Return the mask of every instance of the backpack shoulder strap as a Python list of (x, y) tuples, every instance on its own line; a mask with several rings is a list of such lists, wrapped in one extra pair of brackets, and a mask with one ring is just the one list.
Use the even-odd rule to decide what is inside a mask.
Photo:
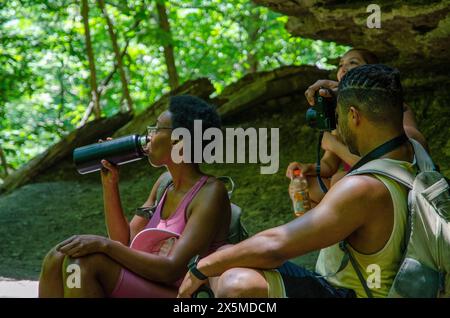
[(158, 185), (156, 196), (156, 204), (158, 204), (165, 191), (169, 186), (172, 182), (172, 178), (169, 172), (167, 171), (161, 175), (160, 180), (159, 187)]
[(220, 176), (215, 178), (223, 182), (224, 184), (229, 183), (232, 189), (228, 190), (228, 196), (230, 200), (235, 189), (235, 184), (231, 177), (227, 176)]
[[(408, 170), (396, 164), (386, 160), (381, 159), (377, 159), (369, 162), (348, 174), (348, 176), (362, 174), (369, 174), (374, 173), (386, 176), (404, 185), (410, 189), (412, 189), (415, 176), (411, 174)], [(422, 145), (415, 140), (410, 138), (409, 141), (413, 147), (417, 166), (421, 172), (432, 171), (436, 171), (436, 166), (428, 153)]]
[(366, 174), (378, 174), (383, 175), (392, 179), (402, 184), (408, 188), (412, 190), (415, 177), (411, 172), (395, 163), (386, 160), (380, 159), (370, 161), (361, 167), (347, 174), (347, 176)]
[(160, 178), (160, 182), (157, 189), (156, 198), (156, 202), (150, 207), (138, 207), (135, 212), (136, 215), (143, 217), (147, 219), (151, 219), (161, 198), (164, 193), (165, 189), (172, 183), (172, 179), (170, 173), (166, 172), (162, 174)]
[(339, 247), (344, 253), (339, 268), (334, 272), (323, 275), (316, 275), (317, 278), (326, 278), (331, 277), (336, 275), (346, 268), (349, 262), (353, 268), (368, 298), (373, 298), (373, 295), (369, 288), (357, 263), (347, 246), (348, 243), (344, 240), (339, 243)]
[(373, 294), (367, 284), (367, 281), (365, 280), (363, 275), (359, 267), (357, 262), (346, 245), (348, 244), (345, 240), (340, 242), (339, 247), (343, 250), (345, 254), (344, 258), (345, 260), (345, 256), (349, 259), (352, 266), (355, 271), (360, 282), (368, 298), (373, 298)]
[(424, 172), (429, 171), (436, 171), (436, 167), (432, 159), (428, 153), (425, 149), (420, 143), (415, 140), (410, 138), (409, 140), (414, 149), (414, 150), (416, 161), (420, 171)]

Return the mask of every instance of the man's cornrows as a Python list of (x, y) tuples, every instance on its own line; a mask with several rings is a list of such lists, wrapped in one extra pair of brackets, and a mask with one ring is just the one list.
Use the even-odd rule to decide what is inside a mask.
[(339, 91), (341, 92), (350, 89), (377, 89), (395, 92), (401, 92), (400, 74), (398, 70), (382, 64), (366, 64), (353, 69), (348, 72), (339, 83)]
[(392, 115), (396, 118), (402, 117), (403, 99), (403, 94), (400, 79), (400, 74), (398, 70), (382, 64), (367, 64), (355, 68), (346, 73), (339, 84), (338, 91), (338, 100), (341, 106), (345, 109), (351, 106), (357, 107), (370, 119), (374, 121), (392, 121)]

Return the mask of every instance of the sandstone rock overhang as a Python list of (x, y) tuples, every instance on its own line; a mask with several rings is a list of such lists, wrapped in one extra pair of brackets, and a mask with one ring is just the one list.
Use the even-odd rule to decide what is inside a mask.
[[(422, 68), (428, 71), (432, 68), (437, 73), (447, 72), (450, 68), (450, 0), (430, 1), (419, 0), (407, 1), (372, 1), (300, 0), (253, 0), (256, 4), (263, 5), (273, 10), (290, 16), (285, 27), (292, 35), (335, 42), (356, 47), (363, 47), (371, 50), (377, 54), (383, 62), (393, 65), (402, 70), (418, 69)], [(381, 28), (367, 28), (367, 19), (371, 13), (367, 11), (367, 6), (372, 3), (379, 4), (381, 11)]]

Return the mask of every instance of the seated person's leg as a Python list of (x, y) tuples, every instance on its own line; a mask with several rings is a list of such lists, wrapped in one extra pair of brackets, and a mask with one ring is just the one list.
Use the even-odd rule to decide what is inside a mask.
[[(269, 294), (268, 291), (268, 285), (262, 271), (245, 268), (234, 268), (225, 272), (219, 277), (210, 277), (208, 281), (211, 288), (216, 298), (243, 298), (258, 297), (267, 298)], [(232, 244), (228, 244), (219, 248), (218, 251), (226, 249), (233, 246)]]
[[(139, 298), (176, 297), (177, 291), (177, 286), (172, 286), (162, 285), (145, 279), (123, 268), (112, 259), (102, 254), (97, 253), (74, 259), (70, 258), (66, 258), (64, 265), (64, 269), (71, 264), (77, 264), (80, 266), (81, 278), (81, 288), (64, 288), (64, 297), (113, 297), (118, 298), (122, 297), (131, 298)], [(68, 273), (64, 272), (64, 280), (68, 279)]]
[(65, 255), (57, 251), (55, 247), (49, 251), (44, 260), (43, 263), (39, 280), (39, 297), (43, 297), (47, 298), (50, 297), (63, 297), (64, 292), (63, 288), (62, 271), (62, 266), (64, 259)]
[(80, 286), (71, 288), (68, 284), (64, 284), (64, 297), (77, 297), (81, 298), (102, 297), (106, 297), (113, 291), (120, 276), (121, 266), (105, 255), (98, 253), (96, 253), (77, 258), (71, 258), (67, 256), (64, 261), (63, 268), (63, 281), (67, 282), (72, 279), (74, 271), (69, 271), (68, 266), (75, 264), (79, 266), (80, 280)]
[(209, 279), (210, 285), (216, 298), (267, 298), (269, 294), (268, 291), (268, 284), (262, 271), (245, 268), (233, 268), (225, 272), (219, 277), (214, 277)]
[(277, 269), (281, 276), (284, 284), (286, 295), (289, 298), (341, 298), (356, 297), (352, 290), (336, 288), (330, 284), (323, 278), (317, 274), (291, 262), (286, 262)]
[(237, 268), (231, 269), (222, 274), (219, 278), (210, 278), (210, 285), (217, 297), (240, 297), (245, 298), (256, 297), (262, 297), (279, 298), (283, 297), (296, 298), (339, 298), (356, 297), (352, 290), (336, 288), (329, 284), (325, 279), (320, 277), (315, 273), (310, 271), (291, 262), (286, 262), (276, 270), (266, 270), (262, 271), (245, 268)]
[(130, 271), (126, 269), (122, 269), (119, 279), (113, 291), (109, 295), (109, 297), (114, 298), (175, 298), (177, 295), (178, 285), (171, 286), (165, 285), (145, 279)]

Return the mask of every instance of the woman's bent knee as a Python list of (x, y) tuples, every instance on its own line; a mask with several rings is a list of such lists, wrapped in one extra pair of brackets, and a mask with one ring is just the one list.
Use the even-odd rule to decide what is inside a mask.
[(70, 264), (75, 264), (79, 266), (82, 271), (86, 273), (89, 272), (89, 273), (97, 271), (98, 269), (103, 267), (108, 260), (108, 259), (105, 255), (98, 253), (94, 253), (96, 254), (91, 254), (80, 257), (74, 258), (67, 256), (66, 260), (65, 260), (64, 264), (67, 268)]
[(64, 254), (56, 250), (56, 248), (52, 248), (46, 255), (43, 262), (43, 267), (44, 269), (55, 268), (61, 268), (61, 266), (65, 256)]

